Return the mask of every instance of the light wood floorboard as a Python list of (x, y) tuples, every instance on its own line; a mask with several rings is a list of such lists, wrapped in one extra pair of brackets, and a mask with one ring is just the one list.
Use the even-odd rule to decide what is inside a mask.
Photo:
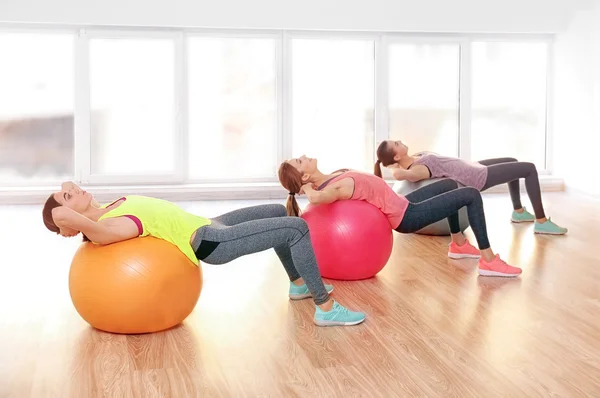
[[(525, 269), (519, 279), (478, 278), (475, 260), (452, 261), (446, 257), (448, 239), (396, 234), (393, 254), (388, 265), (376, 278), (358, 282), (335, 282), (335, 297), (347, 307), (364, 310), (369, 316), (364, 324), (347, 328), (317, 328), (312, 322), (314, 307), (311, 301), (289, 302), (286, 276), (273, 251), (245, 257), (223, 266), (204, 266), (204, 287), (197, 308), (182, 326), (165, 332), (139, 336), (112, 335), (91, 329), (75, 312), (68, 293), (68, 268), (79, 239), (66, 240), (46, 232), (41, 222), (40, 207), (24, 206), (0, 207), (0, 397), (382, 397), (599, 397), (600, 389), (600, 202), (573, 194), (547, 193), (544, 197), (547, 213), (571, 230), (566, 237), (534, 236), (532, 225), (510, 224), (511, 205), (507, 195), (484, 195), (492, 248), (510, 262)], [(192, 211), (208, 216), (257, 202), (186, 202), (181, 205)]]

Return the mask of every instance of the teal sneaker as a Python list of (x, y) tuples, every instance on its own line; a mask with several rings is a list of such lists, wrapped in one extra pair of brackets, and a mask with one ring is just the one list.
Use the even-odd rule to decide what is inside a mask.
[(365, 320), (365, 314), (361, 312), (354, 312), (347, 309), (334, 301), (333, 308), (329, 311), (326, 312), (322, 310), (317, 306), (315, 311), (314, 322), (317, 326), (348, 326), (360, 324)]
[(534, 233), (539, 234), (559, 235), (563, 235), (567, 233), (568, 229), (557, 225), (551, 221), (551, 218), (548, 218), (546, 222), (542, 223), (535, 222)]
[(521, 213), (516, 212), (518, 211), (512, 211), (511, 221), (515, 223), (534, 222), (535, 220), (535, 216), (530, 213), (525, 209), (527, 208), (522, 208), (525, 210)]
[[(312, 295), (305, 284), (298, 286), (291, 282), (290, 281), (289, 294), (289, 298), (292, 300), (300, 300), (312, 297)], [(335, 288), (331, 285), (324, 284), (325, 287), (328, 293), (331, 293)]]

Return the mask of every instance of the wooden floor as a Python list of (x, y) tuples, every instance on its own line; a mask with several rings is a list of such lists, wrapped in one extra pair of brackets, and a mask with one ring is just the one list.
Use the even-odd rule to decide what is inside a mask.
[[(197, 308), (182, 326), (166, 332), (140, 336), (113, 335), (93, 330), (77, 315), (70, 301), (67, 285), (69, 262), (80, 240), (55, 237), (43, 229), (40, 207), (0, 207), (0, 397), (355, 397), (600, 397), (600, 202), (559, 192), (544, 195), (547, 212), (558, 222), (570, 228), (569, 235), (562, 237), (533, 236), (532, 225), (514, 225), (509, 222), (510, 204), (507, 194), (484, 196), (492, 247), (509, 261), (525, 269), (521, 279), (477, 278), (475, 260), (453, 261), (445, 257), (448, 239), (395, 234), (395, 247), (389, 265), (374, 279), (357, 282), (335, 282), (335, 297), (348, 306), (368, 313), (365, 324), (347, 328), (316, 328), (312, 322), (314, 307), (310, 300), (292, 302), (288, 301), (286, 276), (273, 251), (256, 254), (222, 266), (204, 266), (204, 287)], [(182, 203), (190, 210), (210, 216), (250, 203)]]

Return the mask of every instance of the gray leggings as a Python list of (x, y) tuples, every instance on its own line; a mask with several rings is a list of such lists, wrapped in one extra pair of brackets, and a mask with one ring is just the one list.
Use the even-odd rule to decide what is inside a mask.
[(497, 185), (508, 183), (510, 195), (515, 210), (522, 208), (520, 197), (520, 190), (519, 179), (524, 177), (526, 189), (534, 210), (535, 216), (538, 219), (544, 218), (545, 214), (541, 198), (541, 190), (536, 167), (533, 163), (525, 162), (519, 162), (514, 158), (498, 158), (479, 161), (479, 163), (488, 167), (488, 176), (485, 184), (481, 191), (483, 191)]
[(243, 256), (273, 248), (278, 256), (292, 282), (302, 277), (311, 293), (315, 303), (319, 305), (328, 301), (329, 297), (322, 280), (317, 264), (307, 224), (301, 217), (287, 217), (285, 206), (278, 204), (268, 204), (239, 209), (211, 219), (212, 223), (198, 229), (192, 245), (198, 259), (208, 264), (223, 264)]

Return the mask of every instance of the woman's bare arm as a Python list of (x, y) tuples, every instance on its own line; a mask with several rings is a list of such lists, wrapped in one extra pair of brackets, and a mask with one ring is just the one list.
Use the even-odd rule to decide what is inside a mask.
[(83, 232), (92, 242), (103, 244), (109, 244), (133, 238), (139, 236), (139, 232), (138, 227), (134, 221), (126, 217), (119, 217), (102, 220), (98, 222), (93, 221), (65, 206), (61, 206), (53, 209), (52, 214), (55, 224), (63, 231), (63, 229), (67, 231), (71, 230)]
[(327, 187), (320, 191), (315, 190), (310, 184), (303, 189), (307, 195), (309, 202), (313, 204), (322, 204), (331, 203), (340, 200), (351, 199), (354, 189), (354, 180), (351, 178), (345, 178), (329, 185)]

